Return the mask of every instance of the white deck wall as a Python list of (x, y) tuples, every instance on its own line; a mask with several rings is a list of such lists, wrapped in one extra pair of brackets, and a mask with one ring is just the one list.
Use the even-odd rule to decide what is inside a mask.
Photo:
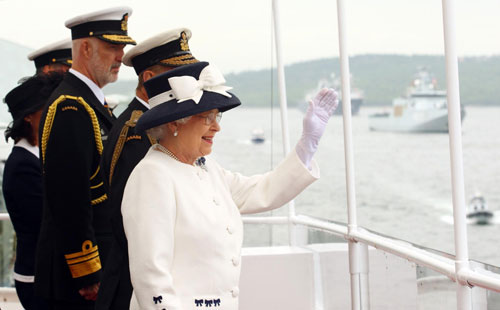
[[(341, 310), (350, 309), (350, 276), (349, 271), (348, 248), (347, 243), (332, 243), (328, 244), (316, 244), (302, 247), (244, 248), (242, 252), (242, 270), (240, 284), (240, 310), (309, 310), (316, 309)], [(370, 305), (372, 310), (384, 310), (417, 309), (417, 280), (416, 265), (393, 255), (370, 248), (369, 257), (370, 279), (369, 277)], [(318, 296), (315, 292), (315, 280), (321, 281), (321, 300), (317, 300)], [(318, 255), (319, 271), (315, 274), (315, 259), (314, 255)]]

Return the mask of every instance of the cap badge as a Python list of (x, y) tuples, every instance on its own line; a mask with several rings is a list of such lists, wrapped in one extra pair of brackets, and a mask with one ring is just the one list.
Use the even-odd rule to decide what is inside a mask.
[(128, 21), (128, 13), (125, 13), (123, 17), (121, 23), (121, 30), (123, 31), (127, 31), (128, 29), (127, 23)]
[(182, 31), (181, 36), (180, 43), (180, 47), (182, 51), (189, 51), (189, 47), (187, 37), (184, 31), (183, 33)]

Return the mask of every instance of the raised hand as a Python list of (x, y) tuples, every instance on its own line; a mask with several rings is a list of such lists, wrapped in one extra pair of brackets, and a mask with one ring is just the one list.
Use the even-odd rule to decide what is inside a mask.
[(296, 151), (299, 157), (306, 167), (310, 168), (310, 162), (317, 149), (318, 143), (324, 132), (327, 124), (330, 117), (338, 106), (338, 95), (336, 91), (332, 89), (323, 88), (319, 92), (315, 97), (315, 98), (309, 101), (309, 106), (303, 120), (303, 133), (296, 147)]

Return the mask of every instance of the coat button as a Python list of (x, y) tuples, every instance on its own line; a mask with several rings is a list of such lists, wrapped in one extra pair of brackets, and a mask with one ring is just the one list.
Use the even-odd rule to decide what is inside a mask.
[(238, 257), (233, 257), (232, 260), (232, 262), (235, 267), (238, 266), (240, 262), (240, 258)]
[(230, 226), (227, 227), (227, 231), (229, 234), (233, 234), (234, 233), (234, 229)]
[(238, 298), (239, 293), (239, 289), (240, 288), (236, 287), (231, 290), (232, 296), (236, 298), (237, 296)]

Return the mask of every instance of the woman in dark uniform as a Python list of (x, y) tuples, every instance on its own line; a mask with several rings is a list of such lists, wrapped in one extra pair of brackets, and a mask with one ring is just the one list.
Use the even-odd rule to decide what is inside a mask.
[(41, 222), (43, 201), (42, 192), (42, 182), (38, 144), (38, 132), (40, 117), (46, 101), (62, 78), (62, 73), (52, 73), (48, 75), (38, 75), (29, 78), (8, 93), (4, 100), (8, 106), (14, 120), (5, 131), (6, 141), (10, 138), (14, 140), (15, 144), (5, 164), (2, 189), (7, 209), (17, 236), (16, 258), (13, 277), (15, 281), (16, 290), (21, 303), (26, 310), (49, 309), (44, 301), (34, 296), (34, 269), (35, 251)]

